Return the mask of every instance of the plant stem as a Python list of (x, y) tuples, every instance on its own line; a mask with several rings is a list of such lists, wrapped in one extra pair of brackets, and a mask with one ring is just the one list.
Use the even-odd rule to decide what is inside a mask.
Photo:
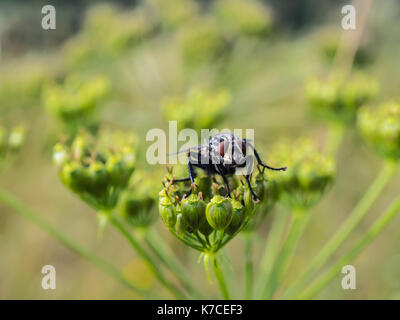
[(311, 284), (300, 296), (301, 299), (311, 299), (315, 297), (322, 289), (328, 285), (330, 281), (334, 279), (336, 275), (340, 272), (342, 268), (350, 263), (356, 258), (358, 254), (362, 252), (364, 248), (370, 244), (383, 230), (392, 220), (400, 211), (400, 197), (398, 197), (392, 204), (390, 208), (379, 218), (357, 244), (350, 250), (330, 268), (318, 279)]
[(330, 126), (328, 134), (328, 138), (326, 150), (326, 153), (334, 157), (336, 154), (343, 139), (345, 128), (343, 124), (341, 123), (334, 123), (330, 125)]
[(230, 300), (230, 297), (226, 283), (223, 273), (220, 267), (216, 256), (212, 256), (212, 263), (214, 272), (218, 282), (222, 297), (226, 300)]
[(280, 251), (276, 261), (272, 270), (270, 274), (269, 279), (262, 295), (263, 299), (271, 299), (276, 291), (276, 290), (281, 282), (283, 277), (291, 263), (293, 257), (299, 241), (302, 235), (306, 225), (310, 217), (310, 213), (306, 212), (303, 208), (294, 208), (292, 216), (292, 222), (285, 241)]
[(250, 300), (252, 299), (253, 293), (253, 282), (254, 278), (253, 269), (253, 261), (252, 257), (253, 251), (253, 244), (254, 236), (253, 232), (248, 232), (244, 235), (245, 237), (244, 242), (245, 270), (245, 299)]
[(176, 298), (181, 299), (185, 298), (185, 295), (181, 291), (181, 290), (167, 280), (164, 275), (162, 271), (158, 268), (157, 264), (154, 260), (143, 248), (137, 239), (127, 230), (123, 224), (118, 218), (111, 214), (109, 220), (116, 229), (121, 232), (121, 234), (125, 237), (136, 252), (148, 265), (162, 285), (170, 291)]
[(272, 269), (278, 253), (280, 244), (284, 233), (285, 227), (287, 220), (287, 216), (286, 212), (280, 212), (274, 214), (271, 228), (268, 235), (265, 245), (265, 249), (260, 263), (258, 279), (259, 286), (257, 290), (257, 296), (260, 296), (262, 291), (266, 285), (269, 280), (269, 276)]
[(155, 231), (148, 230), (146, 234), (145, 240), (147, 244), (152, 251), (159, 259), (175, 276), (191, 294), (197, 298), (203, 298), (202, 294), (194, 286), (190, 278), (185, 267), (180, 263), (178, 259), (170, 249), (164, 243), (159, 237)]
[(121, 282), (125, 286), (131, 290), (148, 298), (154, 299), (154, 295), (151, 295), (148, 291), (138, 288), (128, 281), (119, 271), (119, 270), (100, 257), (89, 251), (60, 231), (57, 228), (41, 218), (39, 214), (21, 202), (14, 196), (1, 189), (0, 192), (0, 201), (15, 210), (19, 214), (32, 222), (49, 235), (55, 239), (64, 246), (78, 255), (84, 258), (103, 271), (115, 279)]
[(316, 256), (311, 262), (308, 268), (296, 282), (282, 297), (288, 299), (292, 298), (301, 291), (326, 263), (343, 243), (352, 233), (366, 215), (371, 207), (395, 173), (397, 168), (396, 163), (387, 161), (388, 162), (384, 162), (383, 167), (373, 183), (350, 214), (347, 219), (341, 227)]

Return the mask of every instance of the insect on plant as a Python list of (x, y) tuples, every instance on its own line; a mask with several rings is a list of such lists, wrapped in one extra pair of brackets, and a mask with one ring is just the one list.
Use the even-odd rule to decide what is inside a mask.
[[(248, 147), (252, 150), (259, 166), (270, 170), (279, 171), (286, 171), (287, 167), (274, 168), (264, 164), (254, 146), (245, 139), (241, 139), (235, 135), (230, 133), (220, 133), (210, 137), (208, 143), (196, 146), (187, 150), (189, 177), (181, 179), (174, 180), (174, 182), (180, 182), (191, 181), (193, 186), (196, 176), (195, 167), (204, 170), (207, 174), (212, 176), (219, 175), (222, 177), (226, 188), (228, 197), (231, 197), (231, 192), (227, 178), (227, 176), (235, 174), (243, 174), (249, 187), (254, 200), (257, 200), (258, 198), (251, 185), (250, 178), (253, 167), (253, 154), (248, 154)], [(187, 196), (191, 194), (192, 190), (190, 190)]]

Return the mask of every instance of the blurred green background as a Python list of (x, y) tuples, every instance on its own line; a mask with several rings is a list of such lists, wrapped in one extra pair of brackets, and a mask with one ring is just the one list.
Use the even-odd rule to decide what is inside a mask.
[[(322, 147), (326, 141), (326, 125), (310, 115), (304, 91), (305, 82), (311, 77), (329, 74), (332, 68), (331, 47), (341, 34), (341, 8), (347, 1), (308, 0), (300, 1), (265, 1), (265, 11), (243, 11), (232, 25), (217, 1), (51, 1), (57, 11), (57, 29), (45, 31), (41, 27), (41, 8), (47, 1), (0, 1), (0, 31), (1, 49), (0, 72), (0, 124), (8, 128), (22, 123), (27, 127), (27, 141), (20, 153), (1, 173), (0, 186), (15, 194), (42, 214), (45, 218), (75, 239), (122, 268), (129, 278), (138, 286), (162, 291), (151, 274), (115, 231), (108, 227), (100, 240), (97, 236), (96, 217), (92, 210), (63, 187), (51, 162), (51, 148), (61, 133), (60, 124), (45, 108), (41, 97), (43, 89), (48, 83), (61, 82), (70, 72), (86, 76), (102, 74), (111, 80), (112, 95), (96, 111), (100, 121), (114, 127), (134, 130), (140, 136), (140, 165), (145, 169), (146, 132), (153, 128), (168, 128), (160, 106), (165, 97), (186, 94), (192, 87), (225, 88), (231, 92), (231, 103), (218, 128), (254, 128), (256, 143), (264, 146), (263, 158), (269, 161), (268, 148), (280, 137), (312, 136)], [(67, 250), (30, 223), (0, 203), (0, 299), (132, 299), (139, 298), (90, 264)], [(381, 164), (380, 160), (361, 140), (355, 130), (348, 130), (338, 154), (338, 173), (335, 185), (313, 210), (315, 215), (307, 229), (298, 249), (290, 275), (297, 276), (307, 263), (338, 228), (375, 176)], [(377, 78), (381, 87), (378, 102), (398, 98), (400, 59), (400, 4), (397, 0), (374, 1), (369, 14), (361, 43), (362, 53), (353, 68)], [(396, 221), (353, 262), (357, 270), (357, 290), (342, 290), (339, 276), (320, 294), (318, 298), (359, 299), (400, 298), (400, 236), (398, 232), (400, 220)], [(163, 238), (187, 265), (197, 284), (214, 297), (217, 285), (208, 283), (202, 266), (197, 263), (198, 253), (185, 249), (158, 221), (157, 226)], [(367, 218), (340, 253), (360, 237), (374, 219), (400, 191), (397, 175), (374, 206)], [(242, 241), (238, 236), (226, 248), (236, 273), (241, 274), (243, 268)], [(41, 286), (41, 268), (47, 264), (55, 265), (57, 273), (57, 290), (43, 290)], [(268, 217), (259, 230), (255, 255), (260, 256), (270, 224)], [(286, 210), (279, 206), (274, 210)]]

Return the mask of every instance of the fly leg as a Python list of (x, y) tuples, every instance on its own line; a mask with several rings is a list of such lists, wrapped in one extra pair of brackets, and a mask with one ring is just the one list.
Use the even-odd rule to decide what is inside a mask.
[(195, 180), (196, 174), (193, 167), (192, 163), (189, 160), (188, 164), (189, 180), (191, 181), (192, 187), (189, 192), (185, 195), (186, 198), (191, 195), (192, 191), (193, 191), (193, 187), (195, 183)]
[[(254, 153), (254, 154), (259, 165), (270, 170), (279, 171), (286, 171), (287, 169), (287, 167), (276, 168), (272, 167), (269, 166), (263, 163), (258, 153), (254, 147), (254, 146), (247, 142), (246, 143), (246, 145), (250, 146), (253, 149)], [(243, 140), (246, 141), (245, 139)]]
[(222, 176), (224, 182), (227, 190), (228, 197), (231, 198), (231, 192), (230, 188), (229, 183), (225, 175), (221, 169), (220, 166), (215, 167), (218, 169), (218, 173)]
[[(180, 182), (182, 182), (191, 181), (192, 185), (193, 186), (195, 182), (194, 181), (196, 177), (196, 174), (193, 167), (192, 163), (189, 160), (188, 165), (188, 167), (189, 177), (180, 179), (173, 180), (173, 183)], [(187, 197), (192, 193), (192, 187), (189, 192), (184, 196)]]
[(258, 198), (253, 189), (251, 185), (250, 179), (250, 175), (245, 175), (245, 178), (247, 182), (249, 189), (253, 197), (254, 201), (257, 201), (258, 199)]

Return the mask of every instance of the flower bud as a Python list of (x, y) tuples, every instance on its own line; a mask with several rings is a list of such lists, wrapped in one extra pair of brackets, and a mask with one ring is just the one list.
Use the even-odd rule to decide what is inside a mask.
[(182, 97), (168, 97), (162, 100), (162, 105), (163, 113), (167, 120), (171, 120), (172, 119), (178, 121), (178, 129), (189, 128), (197, 129), (213, 127), (220, 121), (230, 102), (231, 98), (229, 91), (223, 89), (217, 90), (207, 90), (193, 86), (188, 92), (186, 96)]
[(84, 156), (89, 155), (89, 149), (88, 140), (86, 136), (82, 134), (79, 134), (74, 140), (71, 147), (72, 157), (75, 159), (82, 159)]
[(330, 120), (338, 121), (345, 123), (350, 123), (354, 121), (358, 108), (370, 101), (377, 95), (378, 89), (378, 85), (375, 80), (364, 76), (358, 76), (350, 79), (349, 81), (345, 82), (339, 77), (325, 82), (315, 79), (312, 80), (307, 83), (306, 89), (309, 102), (314, 113)]
[(309, 207), (315, 204), (322, 196), (329, 186), (333, 183), (335, 175), (335, 163), (333, 158), (320, 153), (314, 143), (308, 139), (299, 139), (291, 143), (286, 142), (282, 144), (278, 144), (276, 148), (272, 150), (272, 154), (271, 158), (278, 159), (286, 159), (289, 169), (285, 172), (279, 174), (275, 173), (270, 173), (279, 188), (279, 195), (283, 202), (291, 208), (296, 207)]
[(253, 216), (254, 212), (254, 201), (253, 196), (249, 188), (245, 186), (244, 191), (243, 199), (246, 211), (246, 215), (250, 217)]
[(213, 227), (211, 227), (207, 220), (208, 219), (204, 219), (203, 223), (200, 225), (199, 230), (203, 235), (207, 236), (211, 234), (214, 230)]
[(167, 228), (172, 228), (175, 226), (177, 219), (176, 211), (175, 207), (171, 201), (170, 198), (166, 197), (160, 197), (159, 200), (159, 211), (163, 221)]
[(110, 177), (110, 180), (112, 184), (118, 186), (122, 186), (120, 187), (126, 186), (132, 173), (132, 169), (128, 168), (128, 167), (124, 161), (122, 160), (120, 156), (116, 155), (111, 155), (107, 160), (106, 165), (106, 169)]
[(201, 192), (203, 196), (204, 199), (208, 199), (211, 198), (212, 191), (211, 188), (212, 184), (212, 180), (210, 176), (199, 176), (195, 179), (195, 183), (198, 187), (200, 193)]
[(229, 32), (243, 35), (263, 38), (270, 33), (272, 20), (271, 18), (271, 14), (266, 6), (261, 2), (253, 0), (242, 1), (240, 0), (222, 0), (217, 2), (216, 3), (216, 13), (224, 28), (226, 28)]
[(20, 126), (15, 127), (11, 132), (8, 139), (8, 146), (11, 151), (18, 151), (21, 147), (25, 139), (25, 130), (24, 126), (20, 125)]
[(183, 218), (182, 213), (178, 213), (177, 215), (176, 222), (176, 232), (180, 235), (182, 236), (183, 235), (187, 232), (192, 233), (193, 231), (193, 229), (187, 224)]
[(91, 163), (88, 169), (88, 174), (90, 182), (90, 191), (95, 195), (99, 195), (103, 193), (106, 189), (109, 182), (109, 177), (107, 172), (103, 163), (97, 161), (93, 161), (95, 162)]
[(63, 166), (66, 162), (68, 158), (68, 154), (66, 149), (65, 146), (59, 143), (58, 143), (54, 146), (53, 151), (53, 162), (55, 166), (59, 168)]
[(136, 159), (135, 155), (135, 151), (133, 147), (131, 146), (124, 146), (122, 149), (122, 159), (128, 168), (132, 170), (132, 172), (135, 167)]
[(196, 232), (202, 224), (205, 219), (205, 212), (206, 206), (204, 201), (200, 199), (198, 195), (191, 194), (188, 198), (184, 199), (181, 203), (182, 218), (185, 224), (189, 225)]
[(228, 227), (225, 230), (226, 233), (230, 235), (234, 235), (240, 228), (246, 217), (245, 209), (243, 205), (238, 201), (234, 200), (231, 200), (232, 210), (233, 214), (232, 215), (232, 220)]
[(255, 192), (257, 196), (260, 201), (263, 201), (266, 195), (267, 185), (267, 181), (263, 173), (259, 172), (256, 176), (255, 179), (256, 183)]
[(400, 159), (400, 104), (395, 102), (390, 102), (379, 105), (378, 108), (373, 109), (369, 107), (365, 107), (361, 109), (358, 115), (358, 127), (364, 139), (383, 157), (397, 161)]
[(153, 208), (155, 204), (155, 199), (149, 196), (139, 194), (139, 195), (132, 192), (123, 197), (120, 202), (121, 204), (121, 213), (133, 226), (138, 227), (146, 227), (153, 223), (155, 217)]
[(179, 41), (182, 48), (182, 55), (185, 62), (190, 66), (196, 66), (203, 63), (211, 61), (216, 58), (221, 57), (225, 52), (227, 40), (224, 34), (219, 30), (217, 22), (213, 19), (207, 18), (198, 18), (185, 25), (185, 28), (182, 28), (179, 34)]
[(84, 191), (87, 186), (87, 173), (84, 167), (77, 162), (73, 161), (64, 165), (61, 172), (61, 179), (64, 184), (72, 190), (76, 192)]
[(215, 195), (211, 200), (206, 209), (206, 218), (209, 224), (216, 230), (224, 230), (230, 223), (232, 219), (232, 205), (228, 199), (218, 195)]

